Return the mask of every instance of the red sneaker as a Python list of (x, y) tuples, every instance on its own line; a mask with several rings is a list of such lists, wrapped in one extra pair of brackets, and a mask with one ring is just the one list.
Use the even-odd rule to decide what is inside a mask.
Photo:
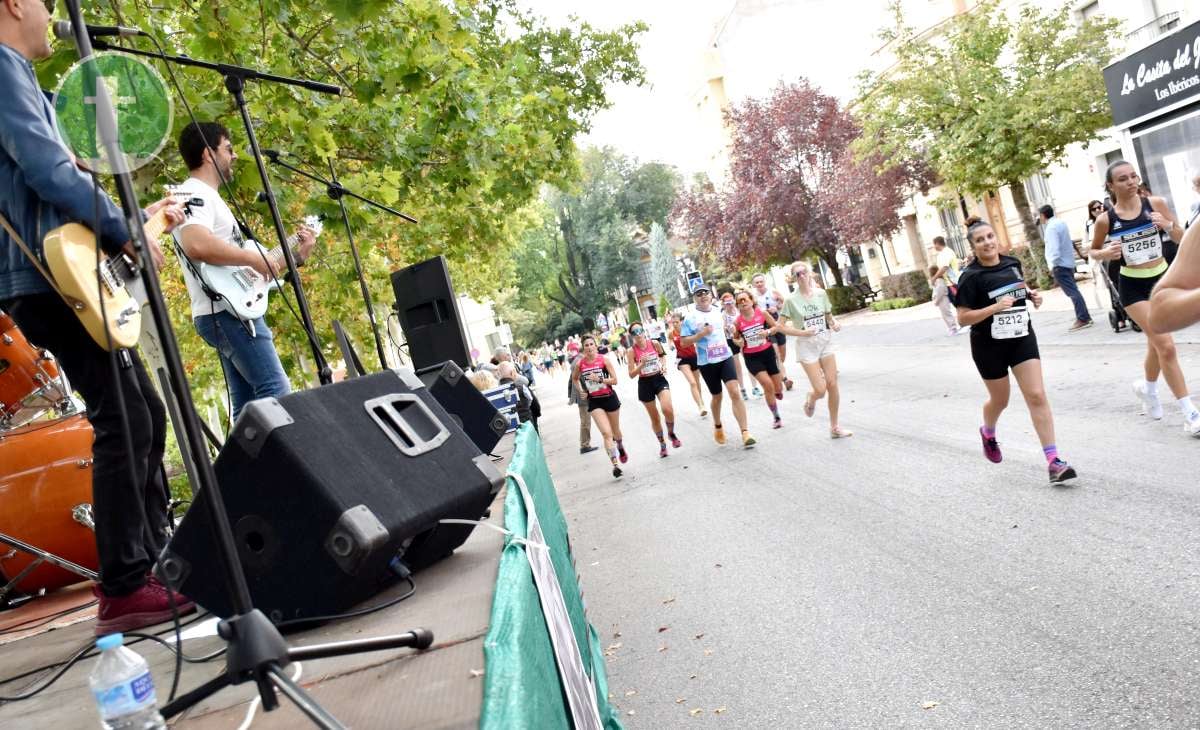
[[(166, 596), (168, 589), (152, 572), (147, 575), (147, 585), (154, 589), (161, 591)], [(186, 605), (194, 605), (193, 601), (182, 593), (170, 591), (174, 598), (175, 603), (177, 607), (182, 607)]]
[[(172, 620), (173, 613), (165, 589), (147, 584), (125, 596), (111, 597), (103, 594), (98, 585), (93, 585), (93, 592), (99, 602), (95, 636), (102, 636), (113, 633), (123, 633)], [(183, 603), (177, 603), (176, 609), (181, 616), (195, 611), (195, 603), (185, 598)]]

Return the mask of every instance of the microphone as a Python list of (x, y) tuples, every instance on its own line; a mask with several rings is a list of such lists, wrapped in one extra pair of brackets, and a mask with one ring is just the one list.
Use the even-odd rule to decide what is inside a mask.
[[(117, 37), (126, 38), (147, 35), (138, 28), (119, 26), (86, 25), (85, 28), (89, 37), (93, 38), (102, 37)], [(71, 22), (66, 20), (54, 22), (53, 33), (57, 38), (64, 40), (74, 40), (74, 30)]]

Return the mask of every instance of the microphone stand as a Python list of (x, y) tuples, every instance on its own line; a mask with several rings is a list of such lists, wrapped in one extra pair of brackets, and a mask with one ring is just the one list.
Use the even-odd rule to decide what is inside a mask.
[[(287, 235), (244, 96), (245, 83), (249, 80), (266, 81), (299, 87), (325, 94), (340, 95), (341, 87), (304, 79), (299, 79), (270, 74), (246, 67), (202, 61), (183, 55), (152, 53), (122, 46), (116, 46), (100, 40), (91, 40), (91, 46), (97, 49), (118, 51), (132, 55), (158, 59), (167, 62), (215, 71), (223, 75), (226, 88), (233, 97), (239, 111), (262, 184), (277, 238), (290, 271), (297, 272), (296, 261), (287, 243)], [(326, 385), (332, 383), (332, 370), (324, 357), (299, 276), (295, 273), (290, 279), (298, 307), (302, 326), (308, 338), (321, 384)]]
[[(204, 438), (152, 257), (147, 255), (148, 244), (132, 178), (118, 140), (116, 113), (106, 84), (96, 82), (95, 68), (89, 66), (96, 97), (97, 141), (112, 163), (119, 199), (139, 262), (150, 308), (186, 438), (179, 446), (187, 451), (195, 470), (199, 489), (209, 497), (205, 500), (216, 543), (216, 555), (234, 611), (232, 616), (218, 623), (218, 634), (227, 642), (226, 671), (161, 708), (164, 717), (171, 717), (228, 686), (254, 681), (265, 711), (278, 709), (277, 690), (294, 703), (318, 728), (340, 730), (345, 727), (314, 700), (282, 670), (293, 661), (322, 658), (361, 652), (410, 647), (425, 649), (433, 643), (433, 633), (421, 628), (393, 636), (295, 648), (289, 647), (278, 630), (260, 610), (254, 608), (245, 576), (238, 558), (238, 550), (212, 464), (205, 454)], [(93, 58), (93, 45), (86, 30), (79, 0), (64, 0), (73, 26), (74, 39), (81, 61)]]
[(385, 349), (376, 320), (372, 300), (365, 277), (358, 248), (355, 242), (344, 199), (348, 196), (411, 223), (418, 223), (416, 219), (404, 213), (358, 194), (342, 186), (338, 180), (332, 160), (329, 160), (330, 180), (326, 180), (316, 175), (288, 163), (280, 158), (286, 154), (271, 150), (265, 150), (264, 154), (273, 163), (324, 186), (329, 197), (338, 202), (353, 258), (354, 265), (376, 346), (382, 370), (388, 370)]

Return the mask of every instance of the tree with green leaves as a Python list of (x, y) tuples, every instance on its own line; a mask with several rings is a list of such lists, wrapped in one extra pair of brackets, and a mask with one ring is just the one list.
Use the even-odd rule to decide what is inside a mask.
[[(527, 228), (540, 222), (530, 211), (545, 183), (567, 186), (579, 175), (575, 137), (587, 130), (594, 115), (609, 104), (609, 86), (643, 81), (635, 40), (645, 27), (636, 23), (603, 32), (583, 23), (555, 29), (509, 0), (432, 0), (346, 2), (342, 0), (224, 0), (219, 3), (152, 3), (147, 0), (115, 0), (87, 5), (87, 22), (173, 29), (162, 38), (166, 51), (340, 85), (341, 95), (320, 95), (291, 86), (251, 82), (245, 94), (263, 147), (283, 147), (322, 174), (333, 162), (344, 186), (413, 215), (420, 223), (407, 225), (350, 201), (347, 205), (380, 323), (385, 319), (392, 297), (388, 274), (393, 270), (441, 253), (449, 260), (456, 289), (482, 298), (517, 281), (513, 253)], [(329, 224), (315, 254), (300, 272), (327, 358), (338, 358), (329, 327), (334, 318), (343, 322), (362, 353), (370, 350), (371, 337), (344, 233)], [(232, 197), (247, 211), (248, 223), (269, 243), (270, 224), (253, 201), (260, 186), (234, 106), (219, 74), (192, 68), (171, 68), (154, 64), (166, 77), (173, 70), (184, 96), (175, 100), (175, 134), (188, 122), (185, 98), (200, 119), (220, 121), (230, 128), (241, 159), (234, 172)], [(197, 399), (213, 403), (223, 387), (218, 361), (193, 332), (178, 264), (170, 257), (162, 279)], [(277, 301), (269, 314), (284, 365), (295, 383), (313, 381), (306, 338), (286, 306)], [(309, 213), (338, 214), (322, 188), (272, 168), (273, 181), (286, 217), (292, 223)], [(158, 195), (162, 184), (184, 180), (186, 171), (170, 143), (158, 163), (139, 171), (138, 180), (148, 195)], [(65, 50), (37, 69), (43, 85), (50, 90), (75, 57)]]
[(665, 230), (660, 224), (654, 223), (650, 228), (649, 243), (651, 259), (651, 269), (654, 289), (671, 304), (675, 304), (680, 300), (679, 287), (679, 274), (676, 260), (670, 249)]
[(993, 0), (984, 0), (971, 12), (955, 16), (938, 35), (925, 35), (904, 24), (898, 3), (893, 6), (895, 25), (880, 34), (896, 57), (895, 65), (883, 73), (863, 75), (855, 111), (865, 131), (857, 149), (864, 154), (879, 154), (892, 163), (923, 160), (946, 185), (960, 193), (980, 195), (1009, 186), (1027, 237), (1041, 260), (1042, 244), (1023, 181), (1062, 159), (1069, 145), (1095, 140), (1112, 121), (1101, 70), (1113, 57), (1112, 41), (1120, 24), (1098, 17), (1077, 23), (1067, 2), (1052, 12), (1024, 4), (1012, 14)]

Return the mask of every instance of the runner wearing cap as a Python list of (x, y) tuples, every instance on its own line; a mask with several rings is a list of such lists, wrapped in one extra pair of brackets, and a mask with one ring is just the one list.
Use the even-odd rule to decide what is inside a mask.
[(725, 339), (724, 318), (720, 310), (713, 306), (712, 292), (707, 285), (701, 284), (692, 291), (696, 309), (687, 316), (681, 327), (681, 343), (696, 346), (701, 375), (712, 397), (711, 405), (714, 421), (714, 438), (718, 444), (724, 444), (726, 439), (721, 422), (721, 407), (723, 400), (723, 390), (728, 392), (733, 413), (741, 432), (744, 448), (750, 448), (757, 442), (747, 428), (745, 404), (740, 395), (735, 367), (732, 361), (732, 353)]
[(771, 338), (779, 330), (775, 318), (759, 309), (751, 292), (743, 290), (737, 293), (736, 298), (739, 314), (734, 323), (734, 338), (741, 348), (746, 365), (752, 377), (762, 385), (768, 407), (773, 417), (773, 428), (780, 428), (782, 424), (777, 402), (783, 395), (783, 384)]
[(620, 413), (620, 401), (613, 387), (617, 382), (617, 372), (608, 357), (599, 354), (596, 339), (593, 335), (585, 335), (582, 340), (583, 347), (582, 356), (576, 363), (571, 374), (580, 392), (586, 394), (587, 408), (603, 437), (606, 451), (611, 459), (613, 477), (622, 477), (622, 471), (618, 463), (626, 463), (628, 458), (623, 446), (619, 419)]
[(677, 313), (671, 315), (670, 340), (674, 348), (677, 360), (677, 367), (689, 384), (690, 391), (702, 418), (706, 417), (708, 413), (704, 405), (698, 380), (699, 367), (697, 361), (697, 353), (694, 346), (682, 344), (680, 330), (682, 325), (683, 317)]
[[(665, 351), (661, 343), (648, 337), (641, 322), (632, 322), (629, 330), (633, 336), (628, 359), (628, 373), (631, 378), (638, 378), (638, 399), (644, 406), (649, 416), (653, 430), (660, 446), (660, 457), (669, 456), (664, 435), (662, 421), (666, 422), (666, 433), (675, 449), (682, 445), (674, 431), (674, 414), (669, 386), (663, 372)], [(660, 405), (662, 416), (661, 421), (659, 410)]]

